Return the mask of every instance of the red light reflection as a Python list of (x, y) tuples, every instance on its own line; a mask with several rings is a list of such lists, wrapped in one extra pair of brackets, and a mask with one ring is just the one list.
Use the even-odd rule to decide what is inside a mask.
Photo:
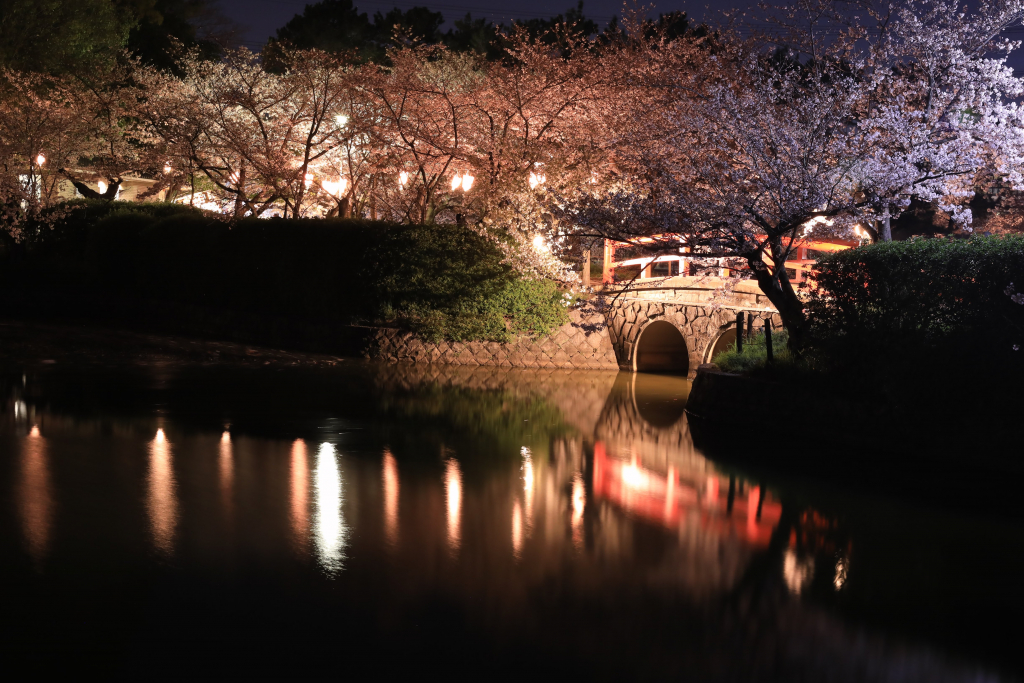
[[(719, 496), (721, 484), (717, 475), (701, 473), (690, 478), (670, 465), (664, 474), (643, 467), (635, 457), (628, 461), (609, 457), (602, 442), (596, 442), (594, 449), (593, 480), (595, 497), (606, 499), (649, 521), (671, 528), (679, 527), (695, 515), (702, 527), (724, 535), (737, 536), (756, 546), (767, 546), (781, 515), (781, 505), (767, 494), (762, 499), (760, 486), (750, 487), (746, 496), (736, 496), (730, 513), (727, 500)], [(728, 478), (724, 483), (728, 489)]]

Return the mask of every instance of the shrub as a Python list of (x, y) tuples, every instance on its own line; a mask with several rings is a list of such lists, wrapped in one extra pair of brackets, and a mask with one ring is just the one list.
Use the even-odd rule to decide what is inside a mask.
[(551, 280), (509, 280), (501, 290), (483, 292), (474, 297), (461, 300), (456, 306), (445, 309), (423, 310), (414, 326), (426, 337), (435, 340), (446, 338), (458, 340), (483, 339), (498, 341), (512, 341), (517, 335), (530, 333), (540, 336), (546, 336), (556, 327), (568, 321), (566, 310), (570, 301)]
[(562, 296), (554, 282), (526, 280), (506, 263), (497, 243), (462, 225), (400, 225), (356, 219), (247, 219), (231, 226), (206, 213), (178, 205), (79, 201), (67, 206), (67, 214), (53, 229), (36, 230), (17, 253), (5, 251), (3, 277), (27, 298), (43, 291), (62, 306), (83, 305), (115, 295), (134, 302), (165, 301), (228, 311), (240, 311), (316, 321), (400, 324), (434, 338), (508, 340), (521, 333), (545, 334), (568, 319)]
[(897, 355), (931, 353), (973, 356), (982, 344), (988, 353), (1012, 359), (1014, 346), (1024, 344), (1024, 307), (1014, 303), (1006, 291), (1010, 284), (1024, 285), (1024, 237), (974, 237), (966, 240), (928, 239), (886, 243), (830, 254), (820, 259), (816, 265), (819, 288), (807, 305), (812, 327), (812, 344), (816, 354), (833, 362)]

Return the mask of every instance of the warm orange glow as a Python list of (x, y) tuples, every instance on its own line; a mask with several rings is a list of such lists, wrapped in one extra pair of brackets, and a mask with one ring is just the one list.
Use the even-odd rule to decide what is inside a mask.
[(234, 471), (232, 443), (230, 434), (226, 429), (222, 434), (219, 446), (219, 466), (220, 482), (222, 501), (226, 512), (230, 514), (232, 507), (233, 475)]
[(454, 458), (449, 458), (446, 463), (445, 478), (447, 513), (448, 542), (451, 549), (456, 550), (460, 546), (461, 524), (462, 485), (461, 471)]
[(173, 458), (171, 448), (162, 429), (158, 429), (154, 439), (150, 444), (150, 462), (148, 500), (148, 507), (155, 547), (163, 553), (170, 554), (173, 550), (173, 542), (178, 513), (173, 468)]
[(100, 180), (97, 184), (99, 194), (105, 194), (108, 188), (107, 182)]
[(462, 175), (462, 188), (464, 192), (470, 191), (473, 185), (474, 181), (474, 177), (468, 174)]
[(346, 192), (348, 185), (348, 179), (343, 177), (335, 181), (325, 180), (321, 181), (321, 187), (329, 194), (339, 199)]
[(303, 546), (307, 543), (309, 528), (309, 469), (306, 443), (301, 439), (297, 439), (292, 444), (291, 455), (290, 508), (293, 534), (296, 544)]
[(514, 503), (512, 518), (512, 537), (513, 553), (516, 558), (520, 558), (523, 542), (523, 517), (521, 504), (517, 498)]
[(572, 516), (571, 520), (572, 534), (574, 546), (578, 549), (582, 549), (583, 545), (583, 515), (586, 503), (585, 490), (582, 476), (580, 473), (576, 473), (573, 478), (572, 491)]
[(719, 496), (719, 482), (717, 477), (713, 476), (709, 476), (707, 480), (707, 485), (706, 492), (709, 505), (717, 504)]
[(453, 176), (451, 183), (451, 190), (454, 191), (460, 189), (463, 180), (461, 175), (457, 174)]
[(520, 450), (523, 458), (523, 478), (526, 518), (526, 523), (528, 528), (532, 527), (533, 519), (534, 483), (534, 469), (532, 459), (532, 454), (529, 448), (524, 447)]
[(783, 564), (783, 577), (785, 585), (795, 595), (799, 595), (812, 580), (814, 573), (814, 557), (800, 558), (791, 546), (784, 551)]
[(678, 475), (675, 467), (669, 465), (667, 475), (667, 482), (665, 498), (665, 510), (664, 515), (666, 520), (670, 520), (676, 507), (675, 489), (678, 483)]
[[(717, 529), (720, 533), (737, 536), (756, 546), (766, 546), (781, 515), (781, 504), (766, 496), (759, 519), (756, 513), (761, 490), (752, 486), (749, 496), (734, 501), (734, 514), (729, 514), (728, 504), (718, 496), (720, 485), (717, 477), (709, 476), (704, 484), (702, 480), (689, 482), (671, 465), (665, 474), (644, 467), (635, 456), (629, 462), (607, 456), (603, 445), (599, 441), (594, 448), (593, 473), (593, 487), (595, 495), (609, 500), (651, 521), (673, 528), (683, 523), (692, 512), (698, 514), (702, 526)], [(700, 495), (698, 488), (704, 488), (707, 495)]]
[(173, 170), (170, 164), (166, 164), (163, 169), (164, 174), (170, 174)]
[(748, 533), (752, 534), (756, 534), (758, 501), (760, 489), (760, 486), (753, 486), (749, 488), (747, 504), (747, 519)]
[(390, 451), (385, 450), (383, 458), (384, 519), (385, 535), (389, 544), (393, 545), (397, 544), (399, 524), (399, 479), (397, 461)]
[(22, 447), (21, 478), (18, 494), (20, 511), (25, 535), (30, 553), (36, 561), (42, 560), (46, 553), (50, 536), (54, 504), (51, 492), (51, 484), (45, 442), (40, 435), (39, 426), (33, 426)]
[(41, 153), (37, 155), (36, 160), (36, 165), (40, 167), (44, 165), (46, 161), (46, 157)]

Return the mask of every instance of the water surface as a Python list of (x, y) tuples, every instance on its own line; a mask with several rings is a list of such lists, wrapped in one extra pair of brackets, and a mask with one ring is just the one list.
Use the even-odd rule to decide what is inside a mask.
[(757, 471), (756, 477), (696, 451), (683, 410), (689, 386), (685, 380), (651, 375), (364, 364), (223, 349), (142, 348), (127, 354), (56, 354), (53, 335), (35, 345), (23, 328), (3, 361), (0, 429), (0, 557), (7, 592), (2, 620), (5, 660), (38, 672), (97, 672), (109, 678), (312, 676), (463, 674), (500, 678), (569, 676), (612, 679), (664, 676), (687, 680), (1012, 680), (1018, 629), (1003, 620), (1024, 605), (1018, 578), (1024, 532), (1015, 516), (970, 514)]

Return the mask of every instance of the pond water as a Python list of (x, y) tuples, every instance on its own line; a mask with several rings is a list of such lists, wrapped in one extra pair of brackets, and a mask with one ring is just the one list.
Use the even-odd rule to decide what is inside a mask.
[(5, 662), (39, 674), (98, 672), (107, 678), (270, 677), (424, 674), (503, 678), (572, 676), (616, 680), (667, 675), (686, 680), (829, 680), (944, 681), (1011, 680), (1019, 673), (1017, 613), (1024, 604), (1019, 578), (1024, 532), (1019, 518), (1005, 514), (978, 515), (764, 473), (751, 475), (695, 450), (683, 408), (690, 385), (683, 379), (650, 375), (365, 364), (357, 361), (305, 363), (292, 357), (199, 358), (151, 350), (66, 357), (32, 344), (7, 353), (0, 375), (5, 402), (0, 424), (0, 554), (5, 590), (2, 624)]

